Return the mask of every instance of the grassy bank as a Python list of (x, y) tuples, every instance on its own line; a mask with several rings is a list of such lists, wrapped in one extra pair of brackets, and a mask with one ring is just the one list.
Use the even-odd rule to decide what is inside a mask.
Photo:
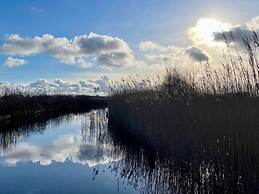
[(108, 98), (104, 97), (87, 96), (81, 95), (77, 96), (67, 95), (44, 95), (34, 96), (14, 94), (12, 95), (5, 95), (0, 98), (0, 121), (3, 125), (4, 122), (10, 122), (17, 119), (25, 119), (31, 117), (41, 116), (48, 115), (53, 115), (71, 113), (86, 111), (93, 109), (107, 106)]

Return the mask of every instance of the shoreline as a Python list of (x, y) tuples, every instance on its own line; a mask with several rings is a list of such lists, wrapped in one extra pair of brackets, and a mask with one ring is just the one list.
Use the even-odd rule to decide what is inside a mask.
[(25, 120), (33, 118), (42, 117), (53, 115), (62, 115), (72, 113), (78, 113), (88, 111), (92, 109), (103, 108), (108, 107), (109, 97), (91, 96), (82, 95), (78, 96), (62, 95), (50, 96), (21, 96), (15, 95), (13, 96), (8, 96), (0, 97), (0, 106), (3, 107), (0, 111), (0, 126), (2, 126), (15, 121), (15, 120), (19, 120), (23, 119)]

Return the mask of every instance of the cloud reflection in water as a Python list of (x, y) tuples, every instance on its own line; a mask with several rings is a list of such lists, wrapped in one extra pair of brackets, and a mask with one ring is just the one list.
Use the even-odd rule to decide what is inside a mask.
[[(22, 142), (18, 143), (11, 149), (1, 151), (1, 165), (13, 166), (19, 163), (23, 163), (27, 162), (38, 163), (41, 165), (50, 165), (54, 162), (62, 163), (68, 160), (78, 164), (87, 165), (91, 167), (101, 164), (105, 164), (114, 161), (119, 160), (121, 157), (117, 155), (112, 155), (113, 147), (107, 142), (100, 143), (95, 139), (101, 136), (105, 137), (106, 133), (105, 125), (102, 129), (96, 127), (95, 128), (96, 123), (94, 115), (99, 114), (105, 114), (105, 111), (102, 113), (95, 111), (91, 111), (93, 112), (83, 115), (84, 121), (88, 120), (81, 125), (81, 135), (75, 133), (65, 134), (60, 135), (47, 145), (38, 145), (34, 143)], [(102, 130), (102, 132), (98, 131)]]

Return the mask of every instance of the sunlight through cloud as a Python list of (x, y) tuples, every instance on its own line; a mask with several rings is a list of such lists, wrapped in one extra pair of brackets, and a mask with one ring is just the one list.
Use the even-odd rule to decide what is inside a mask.
[(219, 44), (214, 41), (215, 33), (229, 30), (231, 27), (232, 26), (228, 23), (223, 23), (215, 19), (211, 18), (200, 18), (194, 27), (189, 28), (188, 33), (190, 39), (196, 44), (204, 44), (208, 46), (218, 46)]

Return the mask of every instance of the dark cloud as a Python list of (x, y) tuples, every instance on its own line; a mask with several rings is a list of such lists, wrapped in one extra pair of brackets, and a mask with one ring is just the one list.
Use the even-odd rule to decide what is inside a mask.
[(114, 37), (104, 35), (100, 35), (93, 33), (88, 34), (90, 35), (84, 35), (76, 37), (74, 41), (79, 47), (82, 53), (90, 55), (91, 54), (104, 53), (113, 51), (121, 51), (130, 52), (130, 48), (129, 48), (127, 43), (121, 39)]
[(189, 55), (193, 60), (200, 62), (207, 62), (210, 58), (209, 54), (197, 47), (193, 46), (189, 47), (185, 50), (185, 53)]
[(122, 52), (110, 52), (112, 53), (108, 53), (100, 55), (97, 59), (99, 65), (113, 66), (116, 67), (125, 66), (126, 64), (130, 64), (130, 63), (133, 59), (132, 55), (128, 53)]
[[(227, 31), (219, 32), (215, 32), (214, 35), (214, 41), (225, 42), (225, 38), (230, 42), (234, 42), (234, 41), (239, 44), (243, 44), (243, 39), (249, 37), (251, 37), (253, 35), (253, 31), (251, 30), (246, 26), (234, 26), (236, 27), (232, 27), (231, 30)], [(256, 33), (259, 33), (259, 30), (255, 30)]]

